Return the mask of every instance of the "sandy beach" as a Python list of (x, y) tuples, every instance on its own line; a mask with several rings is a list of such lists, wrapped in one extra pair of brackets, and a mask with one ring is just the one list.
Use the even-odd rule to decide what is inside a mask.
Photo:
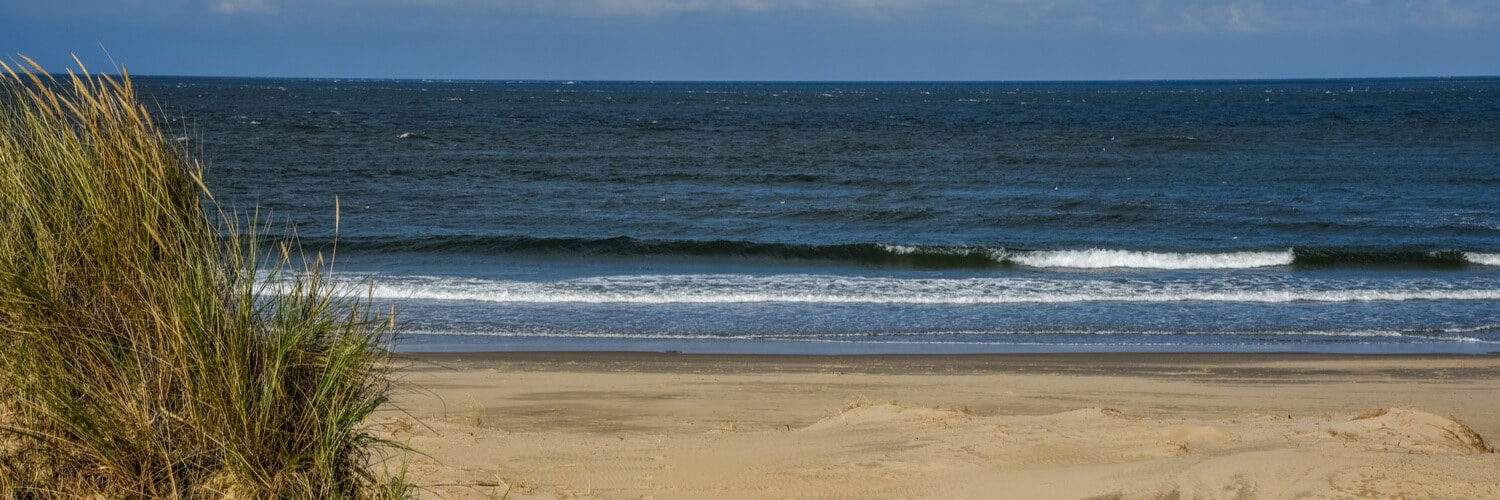
[(412, 456), (408, 476), (442, 498), (1500, 498), (1500, 457), (1490, 445), (1500, 431), (1500, 356), (1348, 356), (1305, 354), (1097, 354), (929, 356), (736, 356), (657, 353), (456, 353), (403, 355), (395, 407), (375, 417), (385, 434), (424, 454)]

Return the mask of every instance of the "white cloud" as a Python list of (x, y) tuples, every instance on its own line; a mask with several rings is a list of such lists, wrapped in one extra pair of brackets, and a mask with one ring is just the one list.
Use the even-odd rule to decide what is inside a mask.
[[(971, 3), (976, 0), (394, 0), (407, 5), (443, 5), (459, 7), (584, 16), (656, 16), (702, 12), (751, 12), (827, 10), (859, 15), (897, 11), (913, 11), (930, 7)], [(1000, 0), (1000, 3), (1031, 2), (1040, 0)]]
[(259, 14), (274, 13), (278, 11), (277, 7), (273, 4), (273, 0), (214, 0), (211, 7), (214, 12), (225, 14)]
[(1486, 20), (1486, 14), (1492, 14), (1488, 20), (1494, 21), (1495, 8), (1494, 4), (1477, 4), (1460, 0), (1456, 2), (1449, 0), (1430, 0), (1426, 1), (1408, 1), (1408, 5), (1418, 22), (1433, 26), (1443, 26), (1455, 28), (1474, 28)]
[[(382, 3), (470, 12), (521, 12), (546, 15), (586, 17), (657, 17), (706, 13), (776, 13), (901, 21), (922, 18), (939, 18), (952, 22), (982, 23), (1001, 26), (1146, 34), (1187, 33), (1311, 33), (1402, 28), (1437, 29), (1500, 29), (1500, 0), (1351, 0), (1329, 1), (1287, 0), (302, 0), (307, 2), (342, 3), (347, 8), (373, 8)], [(247, 12), (274, 10), (270, 0), (214, 0), (227, 7), (220, 11)]]
[(1230, 5), (1228, 17), (1226, 24), (1229, 30), (1237, 32), (1250, 33), (1261, 31), (1261, 26), (1265, 13), (1264, 5), (1256, 2), (1242, 4), (1238, 3)]
[[(1104, 31), (1156, 34), (1167, 33), (1326, 33), (1359, 30), (1382, 30), (1408, 28), (1431, 29), (1471, 29), (1496, 26), (1500, 21), (1500, 0), (1345, 0), (1338, 3), (1298, 0), (1057, 0), (1051, 4), (1059, 12), (1074, 12), (1076, 19), (1088, 19), (1075, 24)], [(1038, 6), (1013, 5), (1011, 11)]]

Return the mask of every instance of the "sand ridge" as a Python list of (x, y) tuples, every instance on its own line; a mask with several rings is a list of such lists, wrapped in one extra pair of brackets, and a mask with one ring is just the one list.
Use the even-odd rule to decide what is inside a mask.
[[(532, 364), (523, 357), (440, 363), (410, 370), (408, 382), (426, 389), (397, 399), (408, 413), (387, 413), (380, 418), (389, 435), (429, 455), (416, 458), (409, 474), (446, 498), (686, 498), (1500, 498), (1500, 457), (1476, 428), (1494, 428), (1496, 379), (1485, 377), (1500, 361), (1490, 357), (1431, 360), (1354, 358), (1311, 363), (1321, 374), (1315, 384), (1277, 374), (1305, 368), (1303, 360), (1266, 357), (1248, 367), (1236, 359), (1233, 370), (1262, 370), (1249, 375), (1184, 379), (1155, 368), (1127, 375), (1072, 370), (938, 374), (853, 359), (806, 360), (823, 368), (767, 358), (759, 371), (690, 357), (626, 370), (585, 356), (582, 360)], [(1178, 372), (1227, 372), (1222, 360), (1184, 357)], [(1069, 359), (1056, 362), (1074, 365), (1089, 359)]]

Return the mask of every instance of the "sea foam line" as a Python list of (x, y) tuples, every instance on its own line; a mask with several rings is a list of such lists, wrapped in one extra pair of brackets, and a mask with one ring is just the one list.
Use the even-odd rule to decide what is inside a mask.
[(997, 263), (1008, 263), (1037, 268), (1101, 269), (1113, 268), (1181, 270), (1244, 269), (1292, 265), (1296, 254), (1290, 249), (1284, 251), (1199, 253), (1152, 252), (1111, 249), (1059, 250), (1013, 250), (1001, 248), (968, 247), (916, 246), (881, 244), (880, 248), (895, 255), (913, 255), (922, 254), (952, 256), (983, 254)]
[[(994, 330), (895, 332), (815, 332), (793, 333), (696, 333), (511, 329), (501, 329), (481, 331), (468, 329), (416, 329), (402, 332), (407, 335), (436, 335), (470, 337), (532, 338), (536, 339), (573, 338), (631, 340), (781, 341), (863, 343), (890, 343), (1013, 344), (1068, 345), (1064, 343), (1017, 340), (1044, 337), (1070, 338), (1129, 337), (1153, 337), (1160, 338), (1203, 337), (1245, 338), (1268, 337), (1311, 337), (1361, 339), (1403, 339), (1432, 341), (1494, 344), (1500, 342), (1464, 336), (1448, 336), (1386, 330), (1322, 330), (1292, 331), (1282, 330), (1246, 331), (1065, 330)], [(1165, 342), (1160, 345), (1187, 345), (1198, 341), (1184, 342)], [(1076, 345), (1098, 345), (1090, 343), (1080, 343)]]
[(1070, 268), (1085, 269), (1119, 268), (1203, 270), (1208, 269), (1243, 269), (1291, 265), (1296, 257), (1292, 250), (1273, 252), (1187, 253), (1168, 253), (1099, 249), (1074, 251), (1037, 251), (1012, 254), (1007, 257), (1011, 262), (1032, 267)]
[(375, 299), (496, 302), (505, 303), (666, 304), (802, 303), (809, 304), (933, 304), (974, 305), (1020, 303), (1149, 302), (1234, 302), (1257, 303), (1408, 301), (1418, 300), (1500, 300), (1500, 286), (1462, 288), (1436, 281), (1410, 280), (1374, 285), (1361, 281), (1322, 281), (1315, 284), (1269, 280), (1224, 279), (1199, 281), (1093, 280), (1060, 280), (1017, 278), (919, 279), (806, 275), (757, 276), (741, 275), (638, 275), (587, 278), (554, 282), (534, 282), (433, 277), (382, 277), (371, 281), (368, 293)]

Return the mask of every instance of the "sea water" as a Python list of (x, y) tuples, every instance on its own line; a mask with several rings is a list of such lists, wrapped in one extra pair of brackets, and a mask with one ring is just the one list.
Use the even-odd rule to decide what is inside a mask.
[(221, 203), (291, 223), (306, 250), (336, 251), (341, 280), (379, 304), (396, 306), (401, 350), (623, 350), (810, 353), (924, 353), (1050, 351), (1176, 351), (1487, 352), (1500, 350), (1500, 78), (1449, 79), (1028, 83), (749, 83), (304, 80), (137, 77), (136, 84), (165, 122), (207, 160), (209, 185)]

